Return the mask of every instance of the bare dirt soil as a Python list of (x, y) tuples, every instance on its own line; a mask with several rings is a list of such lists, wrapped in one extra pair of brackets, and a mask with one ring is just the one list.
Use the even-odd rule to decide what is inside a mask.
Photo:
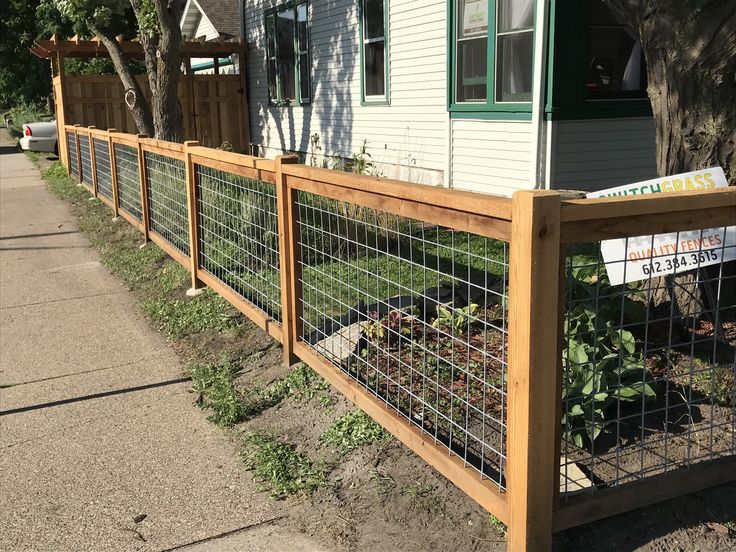
[[(329, 472), (329, 483), (310, 496), (293, 496), (285, 499), (288, 513), (279, 523), (305, 533), (328, 546), (347, 551), (506, 551), (503, 527), (484, 510), (395, 439), (389, 438), (344, 455), (320, 442), (320, 435), (340, 416), (352, 407), (346, 400), (331, 390), (316, 398), (288, 397), (280, 403), (230, 430), (233, 456), (239, 455), (242, 431), (267, 430), (278, 434)], [(555, 551), (649, 551), (716, 552), (736, 549), (736, 483), (711, 489), (562, 532), (555, 537)], [(289, 372), (281, 363), (281, 349), (267, 334), (245, 320), (242, 329), (236, 334), (205, 331), (175, 341), (171, 344), (186, 361), (213, 362), (225, 356), (241, 359), (242, 372), (236, 383), (243, 388), (269, 384)], [(192, 415), (207, 416), (206, 412), (198, 410), (192, 393)], [(43, 157), (39, 161), (42, 168), (50, 165), (54, 160)], [(71, 206), (80, 217), (84, 207)], [(184, 295), (182, 288), (176, 294)]]

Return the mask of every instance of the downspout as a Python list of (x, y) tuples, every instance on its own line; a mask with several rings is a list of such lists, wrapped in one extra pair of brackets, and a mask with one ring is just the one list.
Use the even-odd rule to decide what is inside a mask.
[(551, 0), (537, 0), (535, 6), (534, 47), (533, 60), (534, 58), (533, 77), (532, 106), (532, 136), (530, 158), (530, 181), (533, 188), (548, 188), (548, 183), (541, 181), (540, 153), (546, 145), (543, 141), (543, 126), (545, 122), (544, 112), (545, 108), (545, 88), (547, 60), (548, 27), (549, 23), (549, 4)]

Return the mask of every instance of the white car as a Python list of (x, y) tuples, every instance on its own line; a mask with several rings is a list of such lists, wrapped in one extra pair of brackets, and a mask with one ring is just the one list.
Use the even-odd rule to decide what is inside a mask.
[(58, 155), (57, 132), (56, 121), (50, 121), (48, 122), (39, 122), (24, 124), (22, 128), (23, 132), (23, 136), (20, 140), (20, 145), (23, 150), (42, 152), (52, 152)]

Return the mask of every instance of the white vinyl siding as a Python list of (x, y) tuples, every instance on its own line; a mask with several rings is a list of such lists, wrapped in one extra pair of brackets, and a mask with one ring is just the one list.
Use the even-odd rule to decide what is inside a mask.
[(556, 142), (555, 146), (556, 156), (554, 168), (554, 187), (558, 189), (573, 189), (589, 191), (631, 183), (656, 177), (656, 146), (655, 129), (653, 117), (638, 118), (556, 121)]
[(250, 116), (253, 143), (261, 147), (261, 154), (273, 157), (285, 151), (302, 151), (310, 163), (310, 136), (318, 133), (320, 150), (314, 151), (319, 165), (325, 157), (337, 155), (348, 157), (359, 150), (364, 140), (378, 172), (384, 176), (437, 185), (443, 183), (447, 160), (446, 54), (446, 3), (442, 0), (390, 0), (389, 5), (389, 56), (391, 105), (361, 106), (358, 3), (353, 0), (314, 1), (310, 3), (310, 42), (313, 103), (308, 106), (268, 106), (265, 60), (264, 11), (276, 5), (274, 0), (256, 0), (246, 4), (245, 29), (248, 52), (247, 62)]
[(509, 121), (454, 119), (452, 123), (452, 167), (451, 174), (452, 188), (507, 195), (519, 189), (527, 189), (534, 186), (529, 181), (530, 169), (531, 121)]

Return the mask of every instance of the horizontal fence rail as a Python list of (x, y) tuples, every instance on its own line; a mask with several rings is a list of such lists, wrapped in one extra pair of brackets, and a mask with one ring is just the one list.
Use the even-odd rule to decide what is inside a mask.
[[(191, 272), (193, 289), (207, 285), (283, 344), (285, 362), (305, 361), (359, 407), (508, 526), (509, 550), (550, 550), (552, 532), (736, 479), (736, 285), (735, 188), (701, 193), (563, 201), (556, 191), (517, 192), (511, 199), (431, 187), (299, 165), (293, 155), (271, 160), (201, 147), (195, 142), (176, 144), (109, 131), (64, 126), (65, 164), (70, 174)], [(617, 238), (647, 258), (644, 270), (637, 254), (602, 257), (602, 250)], [(625, 285), (610, 282), (636, 269), (656, 273), (670, 263), (669, 275), (644, 277)], [(666, 249), (653, 234), (674, 233)]]

